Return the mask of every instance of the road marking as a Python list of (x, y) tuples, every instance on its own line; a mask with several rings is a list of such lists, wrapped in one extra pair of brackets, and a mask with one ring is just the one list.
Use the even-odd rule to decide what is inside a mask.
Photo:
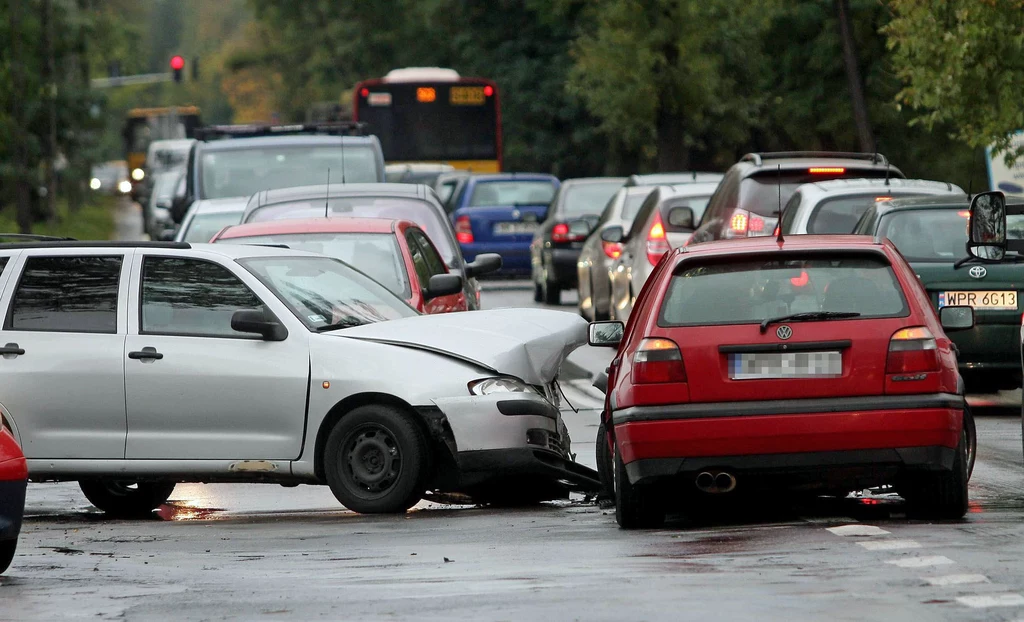
[(890, 534), (890, 532), (875, 526), (867, 525), (858, 525), (846, 525), (827, 528), (827, 531), (839, 536), (873, 536)]
[(988, 594), (957, 597), (956, 599), (959, 603), (972, 608), (1005, 607), (1014, 607), (1024, 605), (1024, 596), (1017, 593), (1004, 593), (1002, 594)]
[(985, 575), (975, 574), (954, 574), (935, 577), (926, 577), (922, 579), (933, 586), (944, 586), (961, 585), (983, 583), (988, 583), (989, 579)]
[(953, 564), (954, 561), (944, 556), (921, 556), (917, 557), (908, 557), (885, 561), (885, 563), (905, 568), (913, 568)]
[(879, 540), (860, 542), (856, 543), (869, 551), (882, 551), (893, 550), (916, 549), (921, 547), (920, 543), (912, 540), (885, 539)]

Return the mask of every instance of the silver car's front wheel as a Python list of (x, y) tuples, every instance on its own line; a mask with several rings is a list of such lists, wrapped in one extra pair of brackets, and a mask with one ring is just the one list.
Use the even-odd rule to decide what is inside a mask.
[(142, 482), (108, 479), (97, 479), (93, 480), (80, 480), (79, 485), (88, 500), (99, 509), (110, 515), (120, 517), (140, 517), (146, 515), (167, 501), (175, 487), (175, 482)]

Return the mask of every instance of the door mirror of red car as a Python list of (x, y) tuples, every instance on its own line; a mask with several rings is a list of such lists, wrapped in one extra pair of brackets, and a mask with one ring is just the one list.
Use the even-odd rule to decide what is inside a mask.
[(467, 278), (470, 278), (496, 272), (502, 268), (502, 260), (501, 256), (495, 253), (481, 254), (476, 256), (473, 262), (467, 264), (465, 270)]
[(667, 219), (669, 227), (676, 229), (687, 229), (692, 230), (694, 227), (694, 214), (692, 208), (685, 206), (678, 206), (669, 211)]
[(600, 237), (602, 241), (610, 243), (621, 243), (624, 238), (624, 229), (620, 226), (616, 225), (608, 227), (601, 231)]
[(998, 191), (978, 193), (972, 200), (970, 205), (969, 238), (967, 245), (967, 252), (973, 257), (984, 260), (998, 261), (1004, 258), (1006, 247), (1006, 206), (1005, 195)]
[(596, 347), (618, 347), (624, 335), (624, 323), (620, 321), (599, 321), (590, 323), (589, 328), (588, 341), (589, 345)]
[(288, 334), (287, 330), (273, 314), (259, 310), (238, 310), (231, 317), (231, 328), (237, 332), (259, 334), (266, 341), (282, 341), (286, 339)]
[(975, 323), (974, 309), (969, 306), (943, 306), (939, 311), (941, 325), (945, 331), (950, 332), (970, 329), (974, 327)]
[(427, 287), (423, 291), (423, 298), (428, 301), (438, 297), (456, 294), (462, 291), (463, 287), (463, 281), (461, 276), (454, 274), (437, 274), (430, 277)]

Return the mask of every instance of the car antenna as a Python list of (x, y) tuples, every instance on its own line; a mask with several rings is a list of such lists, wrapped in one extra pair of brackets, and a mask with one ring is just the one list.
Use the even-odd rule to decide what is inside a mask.
[(342, 182), (343, 186), (346, 182), (345, 163), (345, 147), (344, 136), (341, 136), (341, 159), (342, 170), (341, 172)]
[(968, 189), (967, 198), (968, 203), (970, 203), (972, 195), (973, 187), (973, 173), (972, 175), (969, 179), (969, 185)]
[(779, 212), (777, 243), (781, 244), (784, 243), (784, 239), (782, 229), (782, 225), (784, 214), (784, 209), (781, 198), (781, 165), (777, 165), (777, 176), (778, 198)]
[(888, 187), (890, 186), (890, 165), (888, 161), (886, 161), (885, 178), (885, 186)]
[(325, 218), (329, 218), (329, 195), (330, 173), (330, 169), (328, 166), (327, 173), (327, 180), (325, 196)]

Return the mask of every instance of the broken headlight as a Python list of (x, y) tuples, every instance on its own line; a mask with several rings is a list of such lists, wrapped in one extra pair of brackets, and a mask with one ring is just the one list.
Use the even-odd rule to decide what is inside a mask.
[(468, 387), (471, 394), (476, 395), (486, 395), (500, 393), (532, 393), (541, 395), (535, 388), (514, 377), (493, 377), (477, 380), (469, 383)]

